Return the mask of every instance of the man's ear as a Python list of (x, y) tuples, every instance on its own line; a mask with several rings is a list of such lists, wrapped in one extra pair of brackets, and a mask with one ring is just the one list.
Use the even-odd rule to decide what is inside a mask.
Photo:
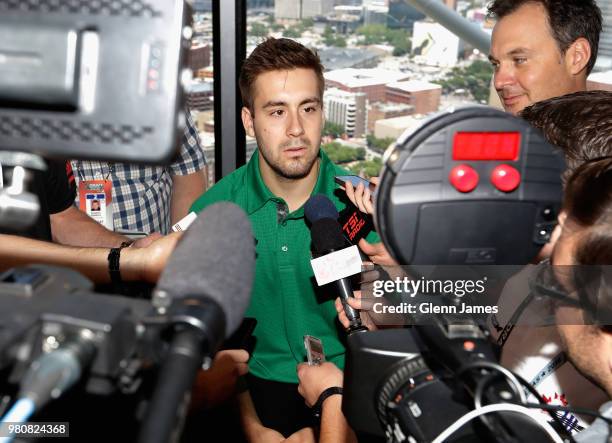
[[(570, 45), (565, 54), (565, 60), (567, 68), (572, 75), (576, 75), (585, 70), (589, 62), (591, 55), (591, 48), (587, 39), (581, 37), (576, 40)], [(586, 70), (585, 75), (586, 77)]]
[(246, 107), (242, 107), (241, 114), (241, 116), (244, 128), (247, 135), (251, 137), (255, 137), (255, 134), (253, 124), (253, 116), (250, 110)]

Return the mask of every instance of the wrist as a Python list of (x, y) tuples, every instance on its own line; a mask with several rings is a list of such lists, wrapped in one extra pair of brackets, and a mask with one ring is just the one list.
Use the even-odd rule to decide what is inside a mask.
[(323, 404), (327, 402), (331, 397), (336, 397), (341, 399), (341, 396), (343, 392), (342, 387), (337, 386), (333, 386), (326, 389), (320, 394), (316, 402), (312, 408), (314, 414), (316, 418), (320, 418), (322, 414)]

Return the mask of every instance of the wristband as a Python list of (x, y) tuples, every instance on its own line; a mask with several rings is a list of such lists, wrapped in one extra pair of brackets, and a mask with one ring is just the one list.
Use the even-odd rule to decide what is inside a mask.
[(107, 258), (108, 262), (108, 268), (110, 277), (112, 284), (117, 285), (122, 285), (122, 280), (120, 272), (120, 253), (122, 249), (131, 245), (134, 241), (125, 241), (117, 248), (111, 248)]
[(337, 394), (342, 395), (343, 391), (342, 387), (339, 387), (330, 387), (324, 390), (320, 395), (316, 402), (312, 408), (315, 418), (320, 419), (322, 414), (322, 410), (323, 402), (329, 397)]

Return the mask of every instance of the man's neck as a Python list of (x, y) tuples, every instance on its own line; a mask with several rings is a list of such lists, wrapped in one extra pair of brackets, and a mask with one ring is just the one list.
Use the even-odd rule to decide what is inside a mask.
[(297, 210), (308, 200), (316, 184), (318, 178), (320, 165), (320, 158), (317, 158), (310, 171), (307, 176), (297, 179), (293, 179), (282, 177), (265, 165), (264, 160), (260, 158), (260, 171), (264, 182), (268, 188), (274, 195), (283, 199), (287, 204), (290, 212)]

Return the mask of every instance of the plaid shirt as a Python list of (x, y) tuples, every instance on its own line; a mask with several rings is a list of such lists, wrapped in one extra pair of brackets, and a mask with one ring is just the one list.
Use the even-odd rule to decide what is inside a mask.
[[(136, 231), (148, 233), (157, 232), (166, 234), (170, 231), (171, 223), (171, 216), (170, 212), (172, 191), (172, 175), (186, 175), (197, 172), (206, 166), (206, 161), (193, 120), (189, 112), (187, 112), (187, 123), (183, 137), (179, 156), (176, 162), (166, 167), (136, 165), (124, 163), (107, 163), (96, 161), (73, 160), (72, 165), (78, 186), (79, 180), (93, 180), (108, 179), (112, 180), (112, 196), (113, 222), (115, 231)], [(78, 195), (75, 201), (78, 207)]]

